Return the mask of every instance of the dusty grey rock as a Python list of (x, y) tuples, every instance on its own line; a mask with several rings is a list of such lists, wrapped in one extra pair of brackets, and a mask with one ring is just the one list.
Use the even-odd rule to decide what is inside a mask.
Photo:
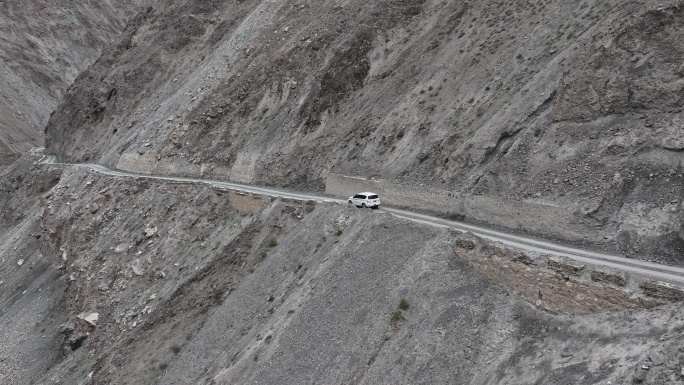
[(651, 281), (647, 282), (640, 283), (640, 287), (647, 296), (666, 299), (674, 301), (679, 301), (684, 300), (684, 290), (681, 288), (674, 285), (663, 282), (656, 282)]
[(153, 226), (149, 226), (145, 228), (144, 232), (146, 237), (149, 238), (150, 238), (156, 235), (158, 231), (158, 230), (156, 226), (152, 227)]
[(633, 377), (633, 380), (638, 383), (641, 383), (645, 381), (648, 375), (649, 371), (649, 366), (642, 364), (638, 364), (635, 369)]
[(141, 276), (143, 275), (145, 271), (142, 260), (138, 258), (136, 258), (131, 265), (131, 269), (133, 273), (137, 276)]
[(620, 287), (624, 287), (626, 285), (627, 281), (623, 275), (616, 272), (611, 272), (605, 271), (595, 270), (591, 272), (591, 280), (598, 282), (604, 282), (612, 284)]
[(92, 326), (97, 326), (97, 322), (99, 318), (99, 313), (94, 312), (92, 313), (81, 313), (76, 317), (80, 319)]
[(654, 351), (649, 354), (649, 359), (652, 365), (654, 366), (658, 366), (662, 365), (665, 361), (665, 357), (662, 352)]
[(68, 334), (72, 333), (75, 329), (75, 324), (72, 322), (68, 322), (61, 325), (60, 325), (59, 329), (60, 333), (64, 334)]
[(548, 268), (559, 272), (565, 274), (576, 276), (580, 275), (584, 269), (585, 265), (555, 257), (548, 258)]

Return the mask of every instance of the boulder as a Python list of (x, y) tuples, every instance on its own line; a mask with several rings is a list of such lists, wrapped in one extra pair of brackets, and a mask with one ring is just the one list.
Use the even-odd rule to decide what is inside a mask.
[(158, 230), (158, 228), (156, 227), (149, 226), (145, 228), (144, 232), (146, 237), (149, 238), (150, 238), (157, 234)]
[(665, 361), (665, 356), (660, 352), (654, 351), (656, 352), (651, 352), (649, 355), (649, 361), (650, 359), (652, 365), (654, 366), (658, 366), (662, 365)]
[(92, 326), (97, 326), (97, 322), (99, 318), (99, 313), (82, 313), (77, 316), (77, 317)]
[(650, 367), (646, 365), (638, 364), (635, 369), (635, 372), (633, 378), (634, 382), (639, 383), (641, 383), (645, 381), (649, 371)]

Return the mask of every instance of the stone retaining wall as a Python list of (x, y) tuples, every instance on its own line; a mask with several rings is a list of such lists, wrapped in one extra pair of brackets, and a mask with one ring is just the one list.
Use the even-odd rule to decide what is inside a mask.
[(626, 275), (622, 272), (604, 267), (584, 265), (570, 259), (539, 254), (526, 253), (500, 244), (487, 241), (469, 234), (455, 234), (453, 241), (454, 256), (467, 261), (482, 274), (508, 287), (534, 306), (553, 313), (579, 315), (607, 311), (615, 311), (634, 308), (650, 308), (665, 304), (684, 300), (684, 289), (667, 283), (655, 281), (636, 275)]
[(581, 240), (596, 241), (600, 240), (600, 235), (591, 224), (571, 209), (541, 202), (521, 201), (501, 197), (468, 195), (431, 187), (402, 184), (383, 180), (371, 180), (330, 173), (326, 181), (326, 194), (344, 197), (350, 196), (357, 192), (366, 191), (378, 192), (384, 204), (440, 212), (448, 216), (461, 217), (494, 225), (515, 229), (524, 229), (533, 233), (548, 235), (569, 240)]

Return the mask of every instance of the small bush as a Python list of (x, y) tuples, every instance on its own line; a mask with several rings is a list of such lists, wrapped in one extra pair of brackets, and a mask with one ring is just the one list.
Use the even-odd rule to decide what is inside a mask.
[(168, 364), (164, 362), (160, 363), (159, 364), (159, 370), (165, 370), (168, 366)]
[(273, 238), (268, 241), (268, 247), (272, 248), (278, 245), (277, 239)]
[(396, 310), (392, 315), (392, 321), (397, 321), (395, 322), (401, 321), (405, 319), (401, 310)]
[(273, 302), (275, 299), (274, 295), (270, 295), (267, 300), (269, 301), (267, 302)]
[(270, 343), (270, 342), (272, 339), (272, 335), (267, 335), (264, 340), (266, 344)]
[(214, 300), (214, 302), (218, 304), (222, 304), (223, 302), (223, 297), (225, 293), (223, 289), (224, 288), (219, 288), (215, 289), (212, 296)]
[(336, 231), (335, 235), (338, 236), (340, 236), (343, 232), (343, 230), (339, 228)]
[(479, 107), (476, 112), (476, 116), (478, 117), (482, 117), (485, 113), (485, 109), (483, 107)]
[(406, 310), (409, 308), (409, 304), (407, 300), (404, 298), (402, 298), (399, 303), (399, 306), (398, 306), (400, 310)]
[(170, 349), (174, 354), (178, 354), (181, 350), (181, 347), (179, 345), (175, 344), (171, 346)]

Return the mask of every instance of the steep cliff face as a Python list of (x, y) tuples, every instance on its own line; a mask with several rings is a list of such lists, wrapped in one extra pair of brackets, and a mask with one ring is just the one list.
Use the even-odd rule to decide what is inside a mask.
[(158, 173), (204, 175), (241, 181), (321, 190), (330, 172), (427, 185), (457, 193), (499, 196), (568, 208), (600, 232), (609, 247), (671, 260), (681, 253), (683, 244), (681, 186), (684, 181), (681, 117), (682, 51), (680, 2), (551, 1), (540, 5), (536, 2), (395, 1), (233, 2), (179, 1), (142, 13), (126, 30), (121, 40), (78, 80), (46, 129), (49, 149), (68, 160), (95, 160), (125, 169)]
[(0, 1), (0, 81), (3, 85), (0, 90), (0, 167), (8, 164), (29, 148), (43, 144), (43, 131), (50, 115), (60, 101), (66, 89), (78, 75), (98, 58), (103, 47), (108, 45), (116, 38), (132, 16), (136, 15), (149, 0), (108, 1), (72, 1), (68, 3), (42, 0), (29, 2), (13, 0)]

